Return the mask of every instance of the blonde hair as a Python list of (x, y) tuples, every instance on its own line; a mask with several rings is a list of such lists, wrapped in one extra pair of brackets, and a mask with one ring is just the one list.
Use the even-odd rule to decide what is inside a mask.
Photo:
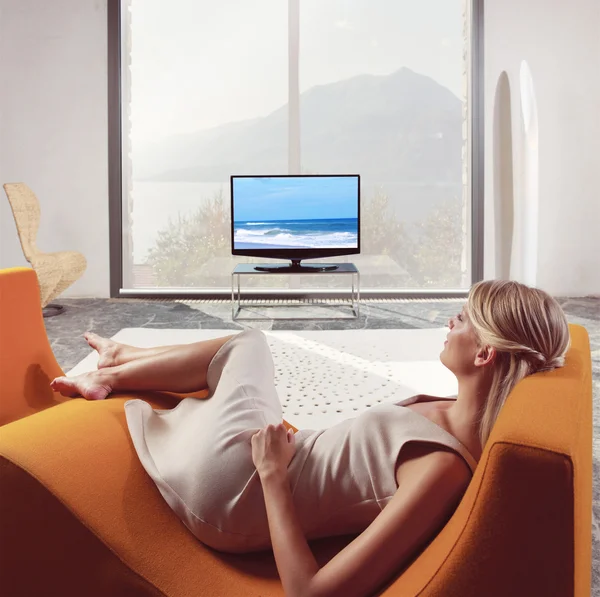
[(531, 374), (564, 366), (565, 355), (570, 345), (570, 336), (566, 317), (558, 302), (544, 291), (514, 281), (492, 280), (479, 282), (472, 286), (468, 296), (467, 311), (480, 345), (487, 345), (496, 349), (491, 389), (479, 419), (479, 438), (483, 449), (495, 422), (509, 394), (519, 381)]

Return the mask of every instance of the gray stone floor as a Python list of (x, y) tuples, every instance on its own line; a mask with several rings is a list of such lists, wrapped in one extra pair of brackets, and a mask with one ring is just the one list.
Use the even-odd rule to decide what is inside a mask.
[[(250, 327), (277, 330), (302, 330), (432, 328), (444, 326), (450, 316), (460, 310), (463, 299), (427, 301), (367, 302), (361, 304), (360, 318), (353, 320), (336, 320), (324, 318), (348, 313), (333, 306), (310, 306), (295, 308), (293, 313), (315, 319), (300, 320), (232, 321), (230, 301), (150, 301), (126, 299), (64, 299), (60, 302), (66, 306), (65, 313), (45, 320), (46, 328), (54, 352), (60, 365), (67, 371), (91, 352), (82, 336), (87, 329), (109, 338), (121, 329), (131, 327), (241, 330)], [(592, 597), (600, 597), (600, 298), (564, 298), (559, 300), (570, 323), (576, 323), (586, 327), (590, 337), (592, 356), (594, 404), (593, 476), (594, 480), (592, 534), (593, 544)], [(262, 314), (272, 313), (276, 316), (289, 316), (290, 311), (282, 307), (262, 308)], [(256, 314), (261, 309), (253, 309)]]

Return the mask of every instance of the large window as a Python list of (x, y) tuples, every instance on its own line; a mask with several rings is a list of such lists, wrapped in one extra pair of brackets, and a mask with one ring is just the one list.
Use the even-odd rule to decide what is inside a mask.
[[(127, 290), (189, 289), (213, 293), (229, 291), (233, 266), (258, 259), (231, 256), (229, 176), (233, 174), (361, 174), (361, 254), (322, 260), (354, 262), (360, 269), (362, 291), (451, 290), (466, 289), (474, 280), (472, 177), (472, 9), (470, 0), (331, 0), (264, 0), (260, 2), (185, 0), (120, 0), (120, 100), (121, 106), (120, 225), (121, 288)], [(259, 276), (247, 282), (257, 287), (290, 288), (335, 287), (337, 277)]]

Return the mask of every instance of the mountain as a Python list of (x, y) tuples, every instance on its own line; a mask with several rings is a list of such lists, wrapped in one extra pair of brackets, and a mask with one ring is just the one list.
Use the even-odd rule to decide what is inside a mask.
[[(370, 181), (395, 181), (414, 186), (427, 185), (460, 186), (462, 167), (462, 103), (453, 93), (430, 78), (404, 68), (386, 76), (362, 75), (338, 82), (314, 87), (301, 94), (300, 103), (302, 171), (309, 173), (358, 173)], [(228, 181), (230, 174), (287, 174), (287, 104), (265, 117), (228, 124), (184, 135), (175, 135), (151, 146), (133, 150), (134, 176), (136, 180), (203, 182)]]

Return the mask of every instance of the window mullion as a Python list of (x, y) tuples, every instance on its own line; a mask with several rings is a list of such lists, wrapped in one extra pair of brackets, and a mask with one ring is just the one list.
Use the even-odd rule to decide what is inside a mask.
[(299, 0), (288, 0), (288, 81), (289, 85), (288, 94), (288, 174), (301, 174), (300, 138), (300, 103), (299, 80)]

